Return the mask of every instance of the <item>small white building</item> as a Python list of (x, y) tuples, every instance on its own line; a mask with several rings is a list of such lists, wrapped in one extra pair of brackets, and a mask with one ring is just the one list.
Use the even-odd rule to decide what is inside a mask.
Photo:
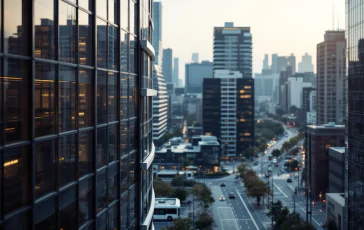
[(316, 112), (307, 112), (306, 115), (306, 123), (309, 124), (316, 124)]
[(303, 96), (302, 91), (303, 93), (303, 88), (308, 87), (312, 87), (312, 83), (310, 82), (304, 82), (304, 78), (303, 75), (301, 76), (292, 76), (288, 78), (287, 87), (288, 85), (288, 92), (287, 97), (288, 101), (287, 106), (288, 104), (288, 109), (292, 106), (294, 106), (298, 108), (302, 108), (303, 104), (302, 106), (303, 101), (302, 98)]
[(342, 193), (326, 193), (326, 221), (333, 220), (336, 222), (336, 227), (337, 225), (338, 229), (344, 230), (345, 222), (345, 201), (344, 194)]

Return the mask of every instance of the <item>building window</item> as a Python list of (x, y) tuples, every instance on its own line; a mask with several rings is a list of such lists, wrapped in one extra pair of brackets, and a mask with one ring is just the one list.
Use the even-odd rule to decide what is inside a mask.
[(97, 129), (97, 139), (96, 158), (96, 163), (97, 169), (102, 167), (106, 165), (107, 163), (107, 144), (108, 146), (107, 139), (107, 131), (106, 127), (102, 127)]
[(118, 120), (117, 119), (117, 74), (115, 73), (109, 72), (108, 75), (108, 99), (107, 97), (108, 101), (107, 103), (108, 105), (108, 120), (109, 122)]
[(79, 208), (79, 226), (83, 225), (86, 222), (92, 219), (93, 211), (93, 190), (92, 181), (91, 179), (88, 179), (81, 181), (79, 185), (79, 197), (78, 206), (82, 208)]
[(120, 27), (128, 31), (129, 29), (129, 0), (120, 0)]
[(57, 229), (57, 223), (56, 202), (56, 197), (52, 197), (44, 201), (38, 202), (40, 203), (35, 204), (35, 213), (34, 211), (35, 219), (35, 229), (37, 230), (52, 229)]
[[(107, 56), (107, 23), (100, 19), (97, 19), (97, 67), (103, 68), (107, 68), (107, 64), (106, 60)], [(99, 0), (101, 1), (96, 1), (99, 2), (103, 2), (106, 0)]]
[(108, 127), (108, 149), (109, 163), (114, 161), (118, 160), (117, 155), (118, 144), (117, 142), (118, 138), (117, 131), (117, 126), (115, 125), (113, 125)]
[(60, 61), (75, 63), (76, 61), (76, 46), (77, 38), (76, 15), (76, 8), (60, 0), (59, 5), (59, 35), (60, 33), (59, 40), (59, 57)]
[[(78, 15), (79, 19), (78, 24), (79, 22), (79, 36), (78, 45), (79, 45), (78, 49), (79, 60), (79, 64), (86, 65), (91, 65), (92, 63), (92, 58), (93, 50), (94, 50), (92, 46), (93, 37), (92, 30), (93, 25), (92, 22), (92, 15), (90, 15), (81, 10), (78, 10), (79, 14)], [(89, 1), (87, 0), (82, 0), (85, 1)], [(80, 3), (81, 0), (79, 0)]]
[(121, 119), (126, 119), (129, 117), (128, 112), (128, 75), (124, 74), (121, 74), (120, 85), (121, 85), (120, 94), (120, 109)]
[(107, 72), (103, 71), (97, 71), (98, 74), (97, 77), (97, 123), (100, 124), (106, 123), (107, 119), (106, 115), (107, 101)]
[(107, 195), (106, 178), (107, 174), (106, 173), (106, 169), (102, 170), (103, 171), (98, 172), (97, 176), (96, 195), (97, 201), (96, 205), (97, 213), (101, 212), (103, 209), (107, 207)]
[(112, 203), (113, 202), (117, 199), (117, 186), (116, 186), (118, 181), (117, 172), (117, 164), (112, 164), (114, 165), (109, 166), (107, 174), (108, 174), (107, 177), (108, 180), (107, 185), (108, 204)]
[(60, 194), (60, 207), (59, 214), (60, 222), (59, 220), (60, 225), (60, 229), (70, 229), (74, 230), (78, 229), (77, 226), (77, 214), (76, 209), (77, 211), (76, 195), (76, 191), (75, 187), (71, 187), (65, 191)]
[(59, 87), (58, 108), (59, 106), (58, 113), (58, 122), (59, 132), (67, 131), (70, 130), (74, 130), (76, 127), (76, 69), (71, 67), (60, 66), (59, 79)]
[(94, 94), (92, 73), (90, 70), (82, 69), (79, 72), (79, 88), (78, 105), (79, 109), (78, 118), (80, 128), (90, 126), (94, 123), (93, 120), (94, 110), (94, 106), (93, 102), (94, 102), (93, 96)]
[(80, 140), (78, 152), (78, 157), (79, 163), (78, 161), (79, 171), (79, 176), (81, 177), (89, 173), (93, 173), (93, 164), (94, 144), (94, 138), (93, 131), (89, 131), (81, 133), (80, 134)]
[(59, 186), (61, 187), (75, 180), (77, 175), (76, 166), (77, 162), (76, 161), (76, 136), (74, 135), (70, 135), (66, 136), (61, 136), (59, 139), (58, 158), (59, 164)]

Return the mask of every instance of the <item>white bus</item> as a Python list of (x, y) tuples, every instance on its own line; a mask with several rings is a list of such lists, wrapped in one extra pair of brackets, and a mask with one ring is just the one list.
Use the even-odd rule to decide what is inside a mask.
[(177, 198), (155, 198), (155, 204), (154, 209), (153, 220), (166, 220), (171, 221), (180, 217), (181, 213), (180, 208), (181, 208), (181, 204), (179, 199)]

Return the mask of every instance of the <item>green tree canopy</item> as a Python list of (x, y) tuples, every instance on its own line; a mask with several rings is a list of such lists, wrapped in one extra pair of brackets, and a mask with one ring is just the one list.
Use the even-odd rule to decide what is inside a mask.
[(169, 197), (172, 193), (173, 195), (173, 190), (172, 186), (168, 183), (163, 181), (159, 178), (155, 178), (154, 180), (153, 178), (153, 184), (154, 190), (156, 197)]
[(196, 197), (199, 200), (203, 203), (204, 208), (207, 208), (215, 201), (212, 195), (211, 189), (204, 184), (199, 183), (195, 183), (197, 184), (192, 188), (192, 192)]
[(202, 230), (212, 230), (214, 226), (214, 221), (213, 217), (209, 214), (205, 212), (203, 212), (199, 217), (195, 223), (196, 228)]
[(279, 149), (275, 149), (272, 151), (272, 155), (275, 157), (278, 157), (282, 154), (280, 150)]
[(178, 218), (173, 221), (173, 225), (171, 226), (167, 226), (162, 229), (164, 230), (192, 230), (193, 228), (193, 224), (191, 219), (189, 218)]
[(188, 195), (188, 193), (186, 189), (182, 188), (174, 188), (173, 191), (173, 196), (181, 200), (181, 202), (185, 201)]

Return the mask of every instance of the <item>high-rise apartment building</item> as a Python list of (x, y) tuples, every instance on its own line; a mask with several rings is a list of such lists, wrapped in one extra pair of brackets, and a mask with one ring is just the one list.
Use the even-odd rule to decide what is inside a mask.
[(163, 75), (165, 79), (166, 83), (174, 82), (173, 81), (173, 53), (172, 49), (168, 48), (167, 49), (163, 49), (163, 62), (162, 60)]
[(154, 200), (152, 169), (151, 164), (154, 158), (154, 147), (152, 139), (152, 115), (150, 110), (155, 92), (152, 88), (151, 64), (154, 57), (154, 50), (151, 42), (152, 20), (138, 25), (139, 18), (152, 18), (150, 1), (73, 1), (51, 1), (7, 0), (1, 2), (1, 28), (3, 28), (0, 53), (1, 92), (0, 139), (1, 159), (0, 204), (0, 228), (5, 230), (30, 229), (153, 229), (152, 219)]
[(346, 167), (348, 170), (347, 186), (346, 191), (348, 229), (362, 229), (364, 224), (364, 209), (363, 203), (364, 191), (363, 187), (364, 181), (364, 165), (362, 162), (363, 151), (364, 135), (363, 131), (364, 123), (363, 95), (364, 91), (364, 23), (363, 19), (364, 5), (364, 1), (346, 1), (346, 29), (347, 51), (347, 76), (348, 82), (347, 87), (348, 91), (347, 94), (348, 98), (347, 115), (347, 163)]
[(199, 54), (197, 53), (192, 53), (192, 63), (199, 63)]
[(163, 13), (162, 2), (153, 2), (153, 19), (154, 23), (153, 40), (153, 46), (155, 50), (156, 55), (153, 64), (153, 89), (157, 90), (157, 96), (153, 96), (153, 139), (156, 140), (160, 139), (166, 132), (167, 128), (168, 116), (168, 101), (167, 88), (163, 74), (162, 67), (163, 54), (162, 45), (162, 19)]
[(268, 54), (266, 54), (264, 55), (263, 66), (263, 70), (265, 70), (269, 69), (269, 61)]
[(214, 43), (213, 58), (214, 72), (217, 70), (223, 70), (238, 71), (243, 74), (243, 78), (252, 78), (252, 35), (250, 32), (250, 27), (234, 27), (234, 24), (231, 22), (226, 22), (224, 27), (214, 27)]
[(345, 90), (345, 68), (346, 64), (345, 57), (345, 47), (346, 43), (344, 31), (326, 31), (323, 42), (319, 43), (317, 46), (317, 116), (317, 123), (322, 125), (330, 122), (334, 122), (337, 124), (344, 124), (345, 112), (345, 100), (344, 96)]
[(205, 135), (212, 135), (219, 138), (222, 146), (228, 145), (228, 157), (241, 156), (246, 149), (254, 146), (254, 78), (243, 78), (242, 74), (238, 71), (221, 70), (217, 70), (213, 79), (209, 78), (205, 78), (203, 81), (203, 131)]
[(271, 57), (271, 62), (272, 60), (271, 67), (273, 75), (275, 73), (280, 73), (280, 71), (278, 71), (277, 64), (277, 62), (278, 54), (272, 54)]
[(312, 62), (312, 56), (307, 53), (306, 52), (304, 56), (302, 56), (302, 60), (299, 64), (298, 62), (298, 72), (301, 73), (310, 72), (314, 72), (314, 68)]
[(175, 87), (179, 87), (179, 58), (174, 58), (173, 72), (172, 81), (173, 82)]
[(203, 79), (206, 78), (212, 78), (213, 76), (213, 63), (208, 61), (203, 61), (200, 63), (190, 63), (185, 65), (185, 89), (186, 93), (194, 94), (197, 93), (202, 93), (202, 89)]

